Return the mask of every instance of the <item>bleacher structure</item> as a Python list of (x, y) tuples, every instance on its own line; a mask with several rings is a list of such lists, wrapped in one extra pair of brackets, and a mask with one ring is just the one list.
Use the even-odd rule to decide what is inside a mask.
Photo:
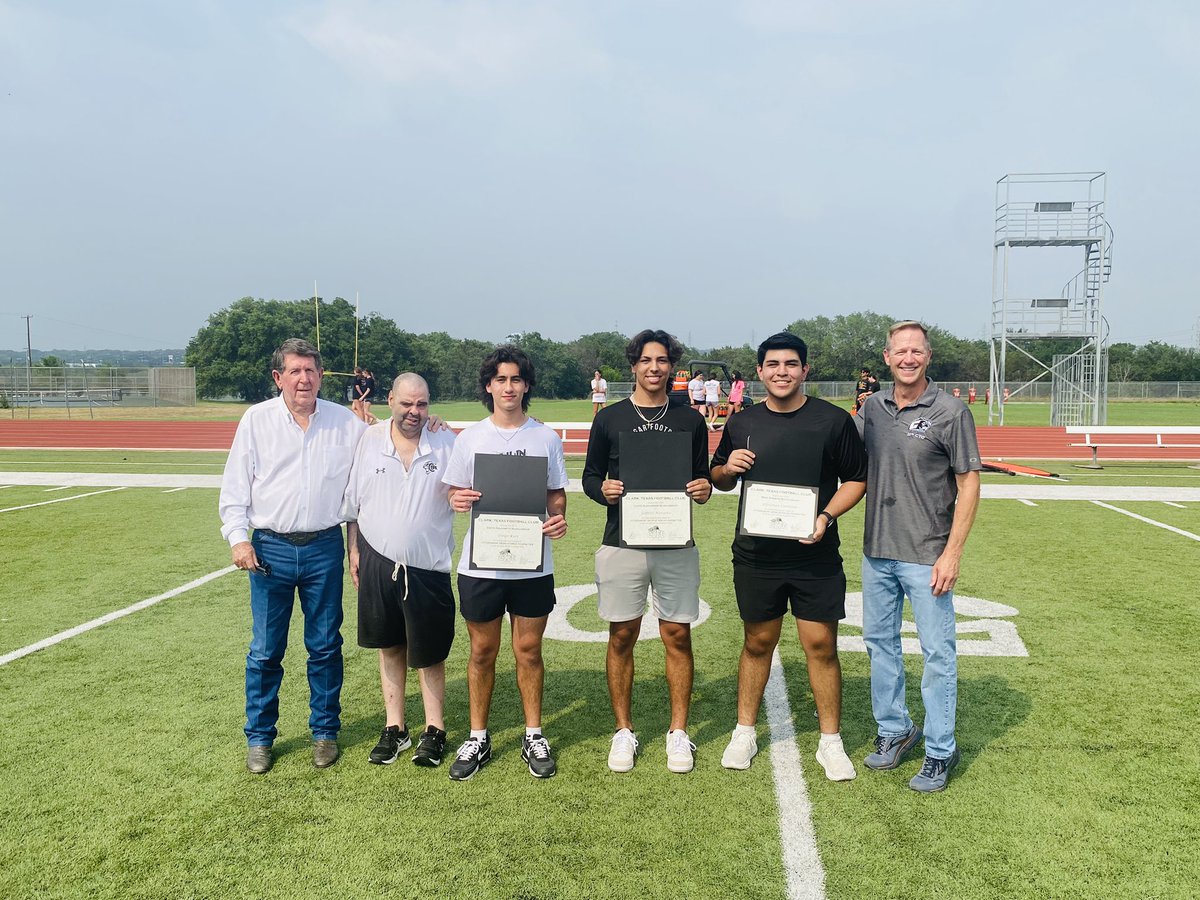
[[(1048, 376), (1051, 383), (1051, 425), (1104, 425), (1106, 418), (1107, 356), (1107, 326), (1102, 313), (1105, 286), (1111, 273), (1113, 231), (1106, 218), (1107, 185), (1105, 172), (1008, 174), (997, 180), (991, 305), (990, 386), (987, 397), (989, 424), (1004, 424), (1006, 373), (1009, 351), (1020, 353), (1037, 363), (1037, 373), (1010, 392), (1015, 398)], [(1078, 247), (1082, 254), (1082, 268), (1054, 295), (1049, 291), (1038, 296), (1011, 296), (1010, 277), (1032, 249), (1049, 247)], [(1048, 338), (1079, 345), (1068, 352), (1053, 354), (1048, 361), (1040, 358), (1038, 341)]]

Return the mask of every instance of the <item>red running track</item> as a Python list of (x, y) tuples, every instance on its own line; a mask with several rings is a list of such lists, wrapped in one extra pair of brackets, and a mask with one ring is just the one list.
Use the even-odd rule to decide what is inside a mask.
[[(0, 447), (12, 448), (229, 450), (237, 422), (180, 422), (68, 420), (38, 421), (12, 419), (0, 421)], [(1091, 453), (1087, 447), (1070, 447), (1071, 440), (1062, 427), (979, 426), (978, 432), (982, 456), (991, 459), (1090, 459)], [(1123, 443), (1146, 443), (1146, 447), (1101, 448), (1100, 459), (1194, 460), (1198, 455), (1194, 448), (1161, 448), (1153, 446), (1154, 436), (1123, 436), (1119, 439)], [(586, 428), (561, 430), (568, 453), (584, 453), (589, 433)], [(720, 431), (710, 434), (710, 452), (717, 447)]]

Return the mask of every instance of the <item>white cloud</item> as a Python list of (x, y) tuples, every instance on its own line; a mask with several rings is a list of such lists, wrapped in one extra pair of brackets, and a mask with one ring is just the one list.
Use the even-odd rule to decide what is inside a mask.
[(605, 55), (587, 43), (577, 24), (563, 14), (571, 6), (538, 2), (471, 2), (451, 3), (414, 0), (403, 4), (330, 0), (317, 15), (295, 20), (292, 25), (316, 50), (368, 80), (393, 85), (442, 83), (466, 90), (483, 90), (531, 78), (548, 79), (603, 71), (608, 64)]
[(930, 13), (936, 16), (956, 9), (961, 5), (959, 0), (848, 0), (743, 0), (739, 9), (740, 16), (747, 25), (766, 32), (799, 32), (813, 34), (834, 34), (893, 27), (897, 22)]

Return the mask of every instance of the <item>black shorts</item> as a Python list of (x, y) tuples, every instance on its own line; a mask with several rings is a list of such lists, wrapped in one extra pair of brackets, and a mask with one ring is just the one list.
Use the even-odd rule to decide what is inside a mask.
[(835, 622), (845, 618), (846, 579), (844, 572), (829, 576), (810, 577), (794, 571), (757, 569), (734, 563), (734, 585), (740, 616), (744, 622), (755, 623), (773, 620), (785, 615), (790, 600), (792, 614), (797, 619), (820, 622)]
[(502, 616), (506, 611), (513, 615), (534, 618), (546, 616), (554, 609), (555, 599), (553, 574), (524, 579), (489, 579), (460, 574), (457, 578), (461, 612), (465, 620), (480, 623), (492, 621)]
[(449, 574), (405, 566), (396, 567), (395, 563), (375, 551), (359, 534), (358, 540), (359, 560), (358, 645), (365, 648), (385, 648), (408, 646), (407, 664), (413, 668), (424, 668), (442, 662), (447, 658), (454, 638), (455, 622), (455, 607)]

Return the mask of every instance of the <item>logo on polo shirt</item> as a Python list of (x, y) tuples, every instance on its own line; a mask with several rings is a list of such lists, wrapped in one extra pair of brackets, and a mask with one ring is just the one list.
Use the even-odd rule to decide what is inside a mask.
[(376, 468), (375, 470), (375, 474), (379, 475), (380, 474), (385, 474), (386, 472), (386, 467), (382, 467), (384, 468)]
[(438, 467), (435, 462), (431, 461), (427, 461), (423, 467), (423, 471), (427, 474), (433, 474), (438, 471)]
[(932, 427), (933, 423), (929, 420), (922, 417), (918, 417), (909, 424), (909, 436), (925, 439), (925, 433)]

